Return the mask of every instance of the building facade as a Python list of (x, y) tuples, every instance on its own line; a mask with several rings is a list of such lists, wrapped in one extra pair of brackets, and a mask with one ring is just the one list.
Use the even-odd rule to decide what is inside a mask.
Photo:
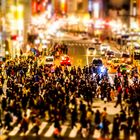
[(138, 20), (139, 30), (140, 28), (140, 0), (138, 0), (137, 10), (138, 16)]
[[(14, 56), (19, 55), (21, 49), (22, 51), (22, 47), (24, 43), (25, 41), (26, 43), (27, 33), (27, 29), (30, 23), (31, 19), (31, 0), (1, 0), (1, 9), (0, 7), (1, 18), (3, 22), (1, 24), (2, 30), (2, 34), (3, 34), (2, 38), (3, 42), (7, 45), (3, 45), (5, 46), (5, 56), (3, 55), (5, 58), (7, 54), (8, 55), (12, 57), (16, 57)], [(8, 44), (8, 48), (7, 46)]]
[(140, 28), (140, 0), (130, 0), (130, 27), (131, 29), (135, 29), (135, 27), (138, 31)]

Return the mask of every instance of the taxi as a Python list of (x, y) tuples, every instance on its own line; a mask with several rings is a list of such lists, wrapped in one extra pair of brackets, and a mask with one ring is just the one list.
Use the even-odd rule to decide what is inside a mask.
[(69, 56), (67, 55), (65, 55), (61, 57), (60, 65), (63, 66), (71, 66), (71, 61)]
[(118, 68), (118, 72), (122, 73), (120, 74), (126, 74), (124, 73), (130, 74), (131, 70), (132, 70), (132, 66), (131, 66), (127, 64), (121, 64)]
[(111, 61), (111, 66), (116, 69), (120, 64), (121, 62), (122, 61), (118, 58), (113, 58)]

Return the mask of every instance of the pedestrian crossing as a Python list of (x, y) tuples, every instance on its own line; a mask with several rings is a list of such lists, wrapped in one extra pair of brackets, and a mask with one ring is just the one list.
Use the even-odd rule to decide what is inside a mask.
[[(69, 123), (68, 122), (61, 125), (61, 130), (60, 135), (61, 137), (76, 138), (81, 136), (80, 127), (81, 126), (80, 123), (76, 123), (76, 124), (72, 129)], [(6, 130), (2, 128), (1, 131), (3, 135), (12, 136), (10, 137), (16, 136), (20, 136), (18, 137), (25, 136), (34, 136), (32, 137), (36, 136), (32, 131), (35, 125), (31, 123), (30, 123), (28, 127), (28, 129), (25, 134), (22, 132), (20, 132), (20, 124), (19, 124), (12, 129), (13, 130), (7, 131)], [(38, 135), (42, 136), (43, 137), (48, 138), (53, 137), (53, 135), (55, 130), (54, 123), (51, 123), (43, 121), (40, 125), (39, 128)], [(94, 139), (99, 139), (101, 136), (100, 130), (95, 129), (90, 135), (91, 138)], [(124, 136), (123, 131), (120, 131), (120, 140), (123, 140), (124, 138)], [(111, 139), (112, 122), (109, 126), (110, 134), (110, 136), (109, 136)], [(136, 140), (136, 136), (134, 135), (135, 136), (130, 136), (130, 140)]]

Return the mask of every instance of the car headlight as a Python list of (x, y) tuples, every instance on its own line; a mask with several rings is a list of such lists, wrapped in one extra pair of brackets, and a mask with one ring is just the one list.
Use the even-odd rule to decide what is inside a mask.
[(129, 57), (128, 61), (130, 62), (131, 60)]
[(108, 59), (107, 63), (111, 63), (110, 59), (109, 61)]
[(101, 68), (100, 66), (100, 72), (103, 73), (104, 73), (106, 69), (104, 69), (106, 68), (102, 66)]

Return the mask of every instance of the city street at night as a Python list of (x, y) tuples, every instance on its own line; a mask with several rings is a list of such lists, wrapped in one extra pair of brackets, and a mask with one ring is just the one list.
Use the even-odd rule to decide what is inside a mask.
[(1, 0), (0, 3), (0, 140), (139, 140), (140, 134), (140, 79), (140, 0)]

